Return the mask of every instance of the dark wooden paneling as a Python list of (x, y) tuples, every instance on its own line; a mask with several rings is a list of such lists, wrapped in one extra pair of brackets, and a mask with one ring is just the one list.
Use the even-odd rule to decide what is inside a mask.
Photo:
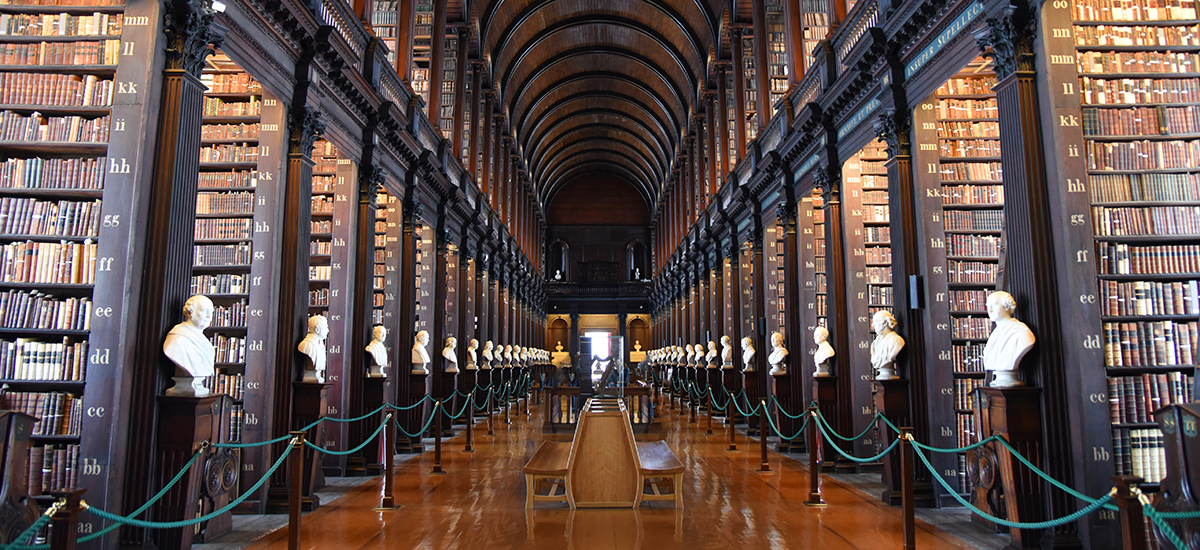
[[(607, 174), (598, 174), (579, 177), (564, 185), (547, 207), (547, 217), (549, 226), (574, 226), (583, 225), (602, 226), (648, 226), (650, 221), (646, 203), (631, 184), (620, 178)], [(549, 237), (549, 241), (553, 242), (553, 237)], [(649, 243), (648, 236), (644, 242)]]

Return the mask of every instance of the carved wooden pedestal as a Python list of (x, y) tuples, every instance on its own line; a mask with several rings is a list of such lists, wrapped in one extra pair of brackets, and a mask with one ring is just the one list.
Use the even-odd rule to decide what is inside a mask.
[[(410, 378), (409, 385), (409, 392), (398, 405), (408, 407), (424, 399), (431, 391), (431, 374), (407, 374)], [(401, 424), (408, 433), (414, 433), (424, 426), (432, 407), (431, 403), (426, 403), (420, 406), (398, 412)], [(414, 436), (407, 436), (402, 433), (398, 433), (396, 451), (400, 453), (420, 453), (425, 450), (421, 442), (422, 434), (418, 433)]]
[(456, 398), (455, 396), (458, 373), (443, 372), (439, 374), (441, 378), (439, 390), (434, 398), (441, 401), (444, 412), (438, 412), (445, 415), (441, 420), (442, 432), (442, 436), (446, 438), (453, 437), (452, 422), (447, 419), (458, 412), (461, 400)]
[[(29, 440), (35, 418), (29, 415), (13, 411), (0, 411), (0, 454), (3, 458), (3, 492), (0, 496), (0, 544), (8, 544), (14, 542), (14, 538), (24, 531), (38, 519), (38, 513), (28, 491), (28, 472), (27, 463)], [(40, 464), (33, 466), (40, 468)]]
[[(1172, 405), (1156, 411), (1155, 416), (1163, 433), (1166, 459), (1167, 474), (1161, 483), (1160, 497), (1153, 507), (1160, 512), (1185, 512), (1194, 513), (1200, 510), (1200, 405), (1192, 403), (1183, 405)], [(1188, 546), (1188, 550), (1200, 549), (1200, 519), (1186, 519), (1164, 520)], [(1154, 531), (1162, 549), (1174, 546), (1155, 524)]]
[[(320, 418), (327, 409), (327, 391), (331, 384), (304, 382), (293, 382), (293, 399), (292, 428), (297, 430), (305, 427)], [(309, 511), (317, 509), (320, 505), (319, 497), (315, 494), (315, 490), (324, 484), (315, 451), (306, 445), (303, 452), (304, 462), (301, 489), (302, 510)], [(267, 508), (267, 513), (287, 513), (289, 491), (285, 488), (276, 488), (270, 493)], [(309, 430), (305, 439), (317, 447), (324, 447), (324, 429), (321, 423)]]
[[(835, 376), (813, 377), (813, 395), (820, 412), (825, 419), (834, 429), (838, 429), (836, 420), (837, 416), (837, 379)], [(831, 443), (825, 438), (821, 436), (820, 447), (821, 470), (825, 472), (833, 472), (836, 461), (840, 456), (835, 450), (830, 447)]]
[(732, 409), (733, 405), (731, 398), (740, 394), (743, 387), (742, 374), (737, 368), (732, 369), (721, 369), (721, 377), (725, 392), (722, 392), (721, 400), (731, 400), (727, 408), (726, 425), (731, 417), (730, 415), (739, 423), (744, 423), (745, 419), (741, 414)]
[[(905, 379), (873, 381), (875, 409), (885, 416), (897, 427), (912, 426), (913, 422), (911, 415), (909, 395), (910, 382)], [(882, 479), (885, 489), (881, 496), (883, 501), (891, 505), (902, 505), (902, 482), (901, 457), (899, 452), (893, 452), (882, 459)], [(922, 475), (920, 471), (926, 468), (917, 462), (916, 482), (913, 487), (916, 507), (937, 507), (937, 500), (928, 475)], [(881, 450), (886, 448), (894, 442), (897, 434), (888, 426), (882, 424), (879, 428)]]
[[(199, 448), (202, 441), (213, 440), (214, 410), (217, 396), (212, 395), (204, 397), (159, 396), (158, 461), (159, 466), (156, 486), (163, 487), (183, 468)], [(203, 462), (198, 460), (187, 474), (156, 504), (154, 517), (159, 521), (177, 521), (197, 517), (198, 495), (203, 479)], [(168, 548), (186, 550), (191, 548), (194, 532), (192, 526), (179, 528), (150, 530), (150, 536), (158, 548)]]
[[(793, 394), (791, 384), (791, 374), (785, 374), (776, 376), (770, 376), (771, 391), (778, 403), (778, 406), (791, 415), (801, 414), (804, 410), (799, 401)], [(804, 418), (794, 419), (783, 413), (776, 413), (774, 418), (781, 434), (780, 441), (777, 448), (778, 452), (804, 452), (806, 448), (803, 434), (799, 434), (795, 439), (789, 441), (781, 436), (790, 436), (796, 433)], [(768, 398), (769, 405), (771, 400)]]
[[(721, 409), (716, 407), (725, 401), (723, 389), (722, 372), (720, 368), (707, 368), (704, 376), (707, 382), (709, 390), (712, 394), (713, 410), (709, 412), (716, 417), (723, 417), (727, 414)], [(704, 405), (708, 406), (708, 400), (706, 399)]]
[[(361, 474), (356, 471), (348, 469), (346, 475), (362, 475), (373, 476), (381, 474), (383, 457), (380, 445), (382, 438), (382, 434), (365, 446), (361, 452), (364, 462), (364, 469)], [(381, 376), (365, 378), (363, 384), (363, 413), (377, 410), (384, 402), (384, 387), (387, 379)], [(391, 410), (386, 409), (376, 416), (382, 421)], [(367, 421), (368, 430), (371, 422)]]
[[(1041, 388), (1020, 387), (1016, 388), (986, 388), (978, 389), (977, 419), (980, 439), (985, 439), (994, 434), (1003, 435), (1013, 447), (1037, 467), (1044, 469), (1041, 458), (1042, 454)], [(1045, 504), (1046, 489), (1041, 478), (1022, 464), (1000, 443), (983, 446), (967, 460), (972, 482), (994, 476), (994, 468), (989, 475), (988, 452), (994, 453), (993, 465), (998, 466), (1005, 519), (1022, 522), (1038, 522), (1047, 519)], [(1038, 548), (1042, 530), (1014, 529), (1010, 530), (1013, 548)]]
[[(458, 375), (457, 384), (458, 391), (470, 395), (477, 385), (479, 378), (479, 370), (464, 370)], [(465, 425), (469, 415), (464, 413), (455, 423)], [(460, 403), (454, 410), (455, 414), (466, 403), (467, 397), (460, 397)], [(475, 399), (476, 402), (480, 401), (486, 396), (478, 395)]]

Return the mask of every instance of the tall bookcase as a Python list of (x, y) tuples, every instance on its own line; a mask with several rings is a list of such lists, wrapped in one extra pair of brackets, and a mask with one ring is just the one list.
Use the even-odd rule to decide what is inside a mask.
[(742, 50), (743, 56), (742, 62), (744, 67), (744, 90), (746, 139), (748, 143), (756, 138), (758, 126), (755, 120), (759, 105), (756, 73), (757, 69), (754, 54), (754, 43), (757, 38), (748, 32), (741, 38), (743, 46)]
[[(795, 328), (804, 330), (804, 335), (796, 333), (788, 339), (798, 345), (802, 342), (812, 342), (812, 333), (818, 327), (827, 327), (824, 221), (823, 199), (815, 189), (810, 195), (800, 197), (797, 216), (798, 248), (801, 298), (799, 302), (803, 309), (800, 316), (804, 326)], [(815, 346), (808, 346), (804, 351), (805, 360), (794, 364), (804, 371), (807, 381), (815, 369), (811, 359), (815, 351)]]
[(803, 47), (802, 58), (805, 71), (812, 69), (817, 62), (813, 55), (813, 51), (828, 34), (831, 25), (830, 14), (830, 0), (800, 0), (802, 15), (802, 43)]
[(413, 92), (422, 97), (428, 105), (429, 99), (430, 67), (431, 41), (433, 18), (433, 0), (415, 0), (412, 60), (412, 73), (410, 82)]
[(393, 65), (396, 61), (396, 53), (398, 49), (398, 14), (399, 0), (374, 0), (374, 5), (371, 14), (371, 29), (377, 37), (381, 39), (388, 48), (388, 59)]
[(771, 105), (775, 105), (782, 98), (788, 89), (788, 59), (783, 2), (779, 0), (766, 0), (765, 4), (768, 48), (769, 100)]
[(385, 317), (384, 310), (388, 285), (387, 278), (389, 258), (387, 253), (389, 237), (389, 224), (394, 226), (395, 222), (389, 222), (389, 208), (395, 209), (397, 203), (394, 197), (384, 190), (376, 194), (375, 202), (376, 206), (373, 237), (374, 243), (374, 258), (372, 284), (372, 309), (371, 322), (372, 326), (384, 324)]
[(442, 64), (443, 77), (441, 95), (441, 106), (440, 121), (438, 125), (446, 139), (451, 139), (453, 132), (453, 115), (455, 104), (455, 96), (457, 76), (457, 57), (459, 53), (459, 42), (457, 32), (446, 32), (443, 46), (445, 53)]

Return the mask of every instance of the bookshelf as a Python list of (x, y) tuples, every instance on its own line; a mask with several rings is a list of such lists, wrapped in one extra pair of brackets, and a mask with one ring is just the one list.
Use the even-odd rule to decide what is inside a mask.
[(742, 53), (742, 62), (744, 66), (744, 90), (746, 138), (747, 143), (754, 140), (757, 136), (758, 126), (755, 122), (756, 115), (758, 111), (758, 87), (756, 75), (757, 68), (754, 57), (754, 43), (757, 37), (752, 35), (748, 27), (741, 39), (743, 44)]
[[(786, 331), (786, 318), (784, 312), (785, 267), (786, 225), (774, 219), (766, 224), (763, 247), (764, 281), (766, 285), (765, 296), (766, 329), (768, 338), (764, 340), (764, 345), (768, 345), (770, 341), (770, 334), (777, 331), (784, 335), (786, 346), (791, 335)], [(770, 347), (763, 349), (766, 354), (770, 352)]]
[(331, 261), (333, 250), (334, 226), (334, 193), (338, 175), (338, 152), (333, 144), (324, 140), (319, 140), (314, 144), (313, 157), (314, 162), (313, 175), (313, 185), (311, 201), (311, 224), (308, 315), (323, 314), (327, 315), (330, 301), (330, 281), (332, 277)]
[(371, 326), (384, 324), (384, 310), (388, 285), (387, 279), (388, 267), (388, 258), (389, 224), (394, 226), (396, 222), (389, 222), (389, 208), (395, 208), (395, 198), (385, 191), (377, 193), (375, 200), (376, 205), (373, 236), (374, 244), (374, 256), (372, 286), (372, 303)]
[(802, 57), (805, 71), (811, 70), (818, 62), (813, 55), (813, 51), (828, 34), (831, 26), (829, 0), (800, 0), (801, 9), (802, 41), (803, 48)]
[(457, 79), (457, 57), (459, 53), (458, 34), (454, 32), (445, 33), (444, 48), (445, 53), (442, 65), (443, 76), (442, 87), (440, 122), (439, 127), (447, 140), (452, 137), (454, 120), (453, 115), (455, 104), (455, 91)]
[(725, 86), (727, 91), (726, 96), (726, 101), (725, 114), (727, 122), (726, 127), (728, 131), (726, 151), (728, 155), (726, 163), (726, 172), (730, 172), (736, 165), (738, 147), (737, 146), (736, 119), (738, 111), (736, 107), (734, 88), (734, 69), (731, 67), (723, 73), (726, 81)]
[(788, 89), (788, 59), (783, 2), (779, 0), (765, 0), (768, 53), (769, 95), (770, 104), (775, 105), (786, 93)]
[(412, 55), (412, 74), (409, 82), (413, 91), (428, 104), (429, 100), (430, 67), (429, 67), (431, 52), (431, 40), (433, 21), (433, 0), (416, 0), (414, 10), (413, 44)]
[(399, 0), (374, 0), (373, 9), (371, 13), (371, 24), (370, 28), (376, 36), (382, 40), (388, 49), (388, 60), (393, 66), (396, 61), (396, 53), (398, 49), (398, 16)]

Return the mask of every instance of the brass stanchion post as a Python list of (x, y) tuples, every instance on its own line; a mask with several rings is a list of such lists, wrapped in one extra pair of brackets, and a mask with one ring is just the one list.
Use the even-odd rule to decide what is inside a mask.
[(473, 401), (474, 389), (468, 396), (468, 402), (466, 407), (467, 411), (466, 432), (466, 443), (463, 452), (466, 453), (473, 453), (473, 435), (474, 419), (473, 415), (474, 407), (474, 399)]
[(735, 429), (737, 414), (737, 410), (735, 401), (736, 397), (731, 394), (729, 400), (727, 403), (728, 441), (729, 445), (726, 451), (738, 451), (735, 440)]
[(435, 401), (435, 405), (432, 412), (434, 416), (434, 434), (435, 444), (434, 463), (431, 474), (436, 475), (444, 475), (445, 473), (442, 468), (441, 462), (442, 450), (442, 434), (440, 409), (442, 408), (442, 401)]
[(394, 414), (388, 413), (384, 420), (386, 426), (382, 434), (383, 440), (380, 445), (381, 450), (384, 454), (383, 461), (384, 467), (383, 474), (383, 494), (380, 505), (375, 511), (393, 511), (400, 508), (394, 504), (393, 489), (393, 481), (392, 477), (394, 466), (394, 456), (395, 426), (392, 420)]
[(1119, 510), (1122, 538), (1122, 548), (1129, 550), (1146, 550), (1145, 521), (1142, 505), (1139, 501), (1140, 490), (1137, 486), (1144, 481), (1141, 477), (1129, 475), (1112, 476), (1117, 488), (1114, 497)]
[(903, 527), (904, 543), (903, 550), (915, 550), (915, 513), (914, 490), (915, 477), (914, 450), (912, 444), (912, 427), (907, 427), (900, 428), (902, 481), (903, 515), (904, 520)]
[[(63, 505), (57, 508), (51, 515), (49, 531), (49, 542), (51, 550), (74, 550), (76, 547), (78, 523), (79, 517), (82, 510), (82, 495), (87, 489), (71, 489), (50, 493), (55, 497), (63, 500)], [(26, 541), (11, 541), (15, 543), (23, 543)]]
[(494, 391), (489, 384), (487, 405), (488, 415), (487, 423), (488, 425), (488, 431), (487, 435), (494, 436)]
[(710, 386), (708, 396), (708, 403), (707, 426), (706, 435), (712, 435), (714, 432), (712, 428), (712, 418), (714, 413), (713, 400), (713, 391)]
[(828, 505), (822, 499), (820, 492), (819, 479), (820, 451), (819, 443), (817, 410), (815, 406), (810, 406), (808, 410), (809, 417), (807, 431), (809, 458), (810, 492), (809, 497), (805, 504), (812, 507), (823, 507)]
[(760, 425), (760, 449), (761, 461), (759, 473), (767, 474), (772, 473), (768, 458), (768, 450), (767, 441), (768, 431), (767, 404), (765, 398), (760, 401), (760, 417), (759, 421)]
[(299, 550), (300, 546), (301, 511), (304, 456), (303, 449), (306, 431), (290, 431), (291, 439), (290, 473), (288, 517), (288, 550)]

